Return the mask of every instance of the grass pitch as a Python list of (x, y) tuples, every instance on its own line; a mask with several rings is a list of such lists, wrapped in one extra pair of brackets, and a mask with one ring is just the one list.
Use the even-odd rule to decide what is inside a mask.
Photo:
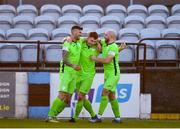
[(67, 121), (69, 120), (61, 120), (57, 123), (48, 123), (43, 121), (45, 120), (35, 119), (0, 119), (0, 128), (180, 128), (180, 120), (148, 120), (130, 119), (124, 119), (122, 124), (115, 124), (111, 122), (111, 120), (106, 119), (101, 123), (91, 123), (87, 121), (89, 120), (79, 120), (75, 123), (71, 123)]

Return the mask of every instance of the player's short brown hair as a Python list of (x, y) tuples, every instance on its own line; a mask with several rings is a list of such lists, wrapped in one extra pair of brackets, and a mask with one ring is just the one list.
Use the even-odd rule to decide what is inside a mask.
[(89, 37), (93, 37), (94, 39), (98, 39), (98, 35), (97, 32), (90, 32), (88, 36)]

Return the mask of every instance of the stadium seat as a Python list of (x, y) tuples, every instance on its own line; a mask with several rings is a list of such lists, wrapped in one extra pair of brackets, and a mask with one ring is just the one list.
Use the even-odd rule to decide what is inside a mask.
[[(134, 43), (138, 42), (139, 36), (139, 31), (137, 29), (133, 28), (123, 28), (125, 29), (121, 29), (119, 32), (119, 36), (117, 37), (119, 37), (117, 42), (127, 42)], [(127, 48), (126, 48), (122, 51), (119, 53), (119, 61), (124, 62), (133, 62), (134, 60), (134, 46), (132, 45), (128, 45)]]
[(82, 15), (82, 10), (80, 6), (73, 4), (67, 4), (69, 5), (64, 5), (62, 8), (63, 17), (64, 16), (73, 16), (77, 18), (80, 18)]
[(13, 22), (14, 28), (21, 28), (26, 30), (27, 32), (30, 28), (31, 30), (34, 26), (34, 22), (33, 17), (22, 15), (21, 16), (17, 16), (13, 18)]
[(150, 16), (145, 19), (146, 27), (149, 28), (155, 28), (161, 30), (165, 29), (167, 27), (166, 23), (166, 19), (164, 17), (160, 16)]
[(180, 30), (176, 28), (170, 28), (162, 30), (162, 37), (164, 38), (177, 37), (179, 38), (180, 36)]
[[(156, 40), (144, 40), (143, 43), (145, 43), (147, 45), (146, 48), (146, 58), (148, 61), (151, 61), (156, 58), (155, 57), (156, 44), (155, 46)], [(159, 30), (154, 28), (147, 28), (140, 31), (140, 37), (141, 39), (146, 38), (161, 38), (161, 34)], [(144, 48), (142, 47), (140, 47), (139, 52), (139, 59), (142, 60), (143, 60), (144, 56)], [(152, 62), (148, 62), (150, 63)]]
[(12, 25), (12, 21), (10, 17), (4, 16), (0, 16), (0, 28), (5, 31), (9, 30), (10, 28), (11, 30)]
[(79, 20), (78, 22), (78, 20), (79, 19), (73, 16), (63, 16), (58, 19), (57, 27), (60, 28), (64, 28), (71, 29), (72, 26), (77, 25), (78, 25)]
[(99, 18), (103, 16), (104, 14), (103, 8), (101, 6), (97, 5), (87, 5), (83, 7), (83, 13), (84, 15), (89, 16), (90, 15), (91, 16), (95, 16)]
[(139, 4), (135, 5), (137, 4), (128, 6), (127, 10), (128, 16), (134, 15), (139, 16), (143, 17), (141, 18), (146, 18), (147, 16), (147, 8), (143, 5), (137, 5)]
[(122, 27), (122, 23), (118, 17), (116, 16), (103, 16), (102, 18), (101, 16), (100, 22), (102, 29), (103, 27), (106, 28), (111, 28), (117, 31), (118, 32)]
[(59, 42), (59, 40), (49, 40), (51, 41), (47, 42), (51, 44), (46, 44), (45, 47), (44, 51), (45, 50), (44, 54), (45, 52), (45, 62), (48, 63), (59, 63), (62, 58), (62, 43), (61, 45), (57, 44), (53, 44), (52, 42)]
[[(20, 58), (20, 44), (18, 43), (6, 43), (8, 44), (4, 44), (1, 46), (0, 53), (0, 61), (11, 62), (17, 62)], [(6, 32), (6, 36), (7, 40), (18, 41), (23, 41), (27, 39), (27, 34), (25, 30), (17, 28), (13, 29), (10, 29)]]
[(27, 4), (22, 4), (24, 5), (19, 5), (17, 8), (17, 12), (18, 16), (25, 16), (23, 15), (28, 16), (29, 16), (33, 18), (35, 18), (38, 14), (37, 8), (33, 5)]
[(167, 22), (168, 28), (176, 28), (180, 29), (180, 16), (171, 16), (167, 18)]
[(40, 13), (41, 15), (45, 15), (54, 17), (55, 20), (59, 18), (61, 15), (61, 10), (59, 6), (54, 4), (47, 4), (43, 5), (40, 9)]
[[(5, 40), (6, 38), (5, 31), (1, 29), (0, 30), (0, 40)], [(1, 45), (1, 44), (0, 43), (0, 45)]]
[[(35, 44), (23, 44), (21, 45), (22, 57), (22, 61), (25, 62), (36, 62), (37, 60), (37, 45)], [(30, 29), (28, 32), (28, 37), (30, 41), (48, 41), (49, 39), (48, 31), (46, 29), (40, 28), (33, 28), (35, 29)], [(40, 49), (41, 48), (40, 54), (42, 59), (42, 50), (44, 45), (41, 45)]]
[(148, 12), (150, 16), (161, 16), (163, 17), (166, 18), (169, 16), (169, 12), (168, 8), (164, 5), (151, 5), (150, 7), (149, 5)]
[(137, 16), (134, 15), (130, 16), (129, 16), (125, 18), (124, 23), (124, 27), (127, 28), (135, 28), (139, 30), (139, 31), (143, 29), (145, 27), (144, 20), (141, 16)]
[(47, 30), (50, 35), (52, 31), (52, 30), (56, 28), (56, 21), (55, 20), (52, 16), (42, 15), (35, 18), (35, 27), (38, 28), (43, 28)]
[(160, 40), (162, 41), (157, 41), (156, 43), (157, 49), (156, 47), (157, 51), (156, 49), (157, 53), (157, 59), (160, 60), (176, 60), (178, 56), (177, 55), (177, 49), (176, 42), (175, 42), (171, 40), (167, 41), (169, 40)]
[(52, 31), (52, 39), (55, 40), (62, 42), (64, 38), (64, 37), (69, 36), (70, 36), (71, 32), (70, 29), (63, 28), (59, 28)]
[(0, 16), (3, 16), (1, 15), (6, 16), (11, 18), (15, 17), (16, 13), (16, 10), (14, 6), (10, 5), (0, 5)]
[(100, 22), (98, 17), (92, 16), (84, 16), (80, 18), (79, 21), (80, 25), (84, 28), (91, 28), (95, 30), (99, 28), (99, 22)]
[(82, 37), (87, 37), (88, 35), (88, 33), (96, 31), (91, 28), (83, 28), (82, 33)]
[(116, 30), (115, 30), (111, 28), (99, 28), (101, 29), (97, 29), (96, 32), (97, 32), (100, 39), (103, 39), (104, 37), (104, 33), (107, 31), (114, 31), (116, 35), (117, 35), (117, 34)]
[(171, 9), (171, 11), (172, 15), (176, 16), (180, 16), (180, 4), (178, 4), (174, 5)]
[(122, 22), (126, 16), (126, 9), (123, 5), (117, 4), (112, 4), (106, 7), (106, 15), (111, 15), (119, 17)]

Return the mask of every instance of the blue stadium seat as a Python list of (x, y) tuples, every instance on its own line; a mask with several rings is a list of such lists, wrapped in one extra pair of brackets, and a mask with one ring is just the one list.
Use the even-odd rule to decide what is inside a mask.
[(22, 15), (21, 16), (17, 16), (13, 18), (13, 22), (14, 28), (21, 28), (26, 30), (27, 31), (30, 29), (34, 28), (34, 22), (33, 17)]
[(171, 11), (172, 15), (176, 16), (180, 16), (180, 4), (178, 4), (174, 5), (171, 9)]
[(47, 30), (50, 35), (52, 31), (52, 30), (56, 28), (56, 22), (54, 17), (46, 15), (42, 15), (35, 18), (35, 27), (38, 28), (43, 28)]
[(171, 16), (167, 18), (167, 22), (168, 28), (176, 28), (180, 29), (180, 16)]
[(52, 38), (53, 40), (57, 40), (61, 42), (63, 41), (64, 37), (69, 36), (70, 36), (71, 33), (70, 29), (63, 28), (59, 28), (52, 31)]
[(20, 16), (29, 16), (33, 18), (35, 18), (38, 14), (37, 8), (33, 5), (27, 4), (22, 4), (24, 5), (19, 5), (17, 8), (17, 15)]
[(145, 23), (147, 28), (153, 28), (157, 29), (162, 30), (166, 28), (167, 28), (166, 21), (166, 19), (164, 17), (160, 16), (150, 16), (145, 19)]
[(114, 31), (115, 33), (116, 34), (117, 34), (116, 30), (115, 30), (111, 28), (104, 28), (106, 27), (98, 29), (96, 31), (98, 34), (100, 39), (104, 38), (104, 33), (107, 31)]
[(80, 6), (79, 5), (71, 4), (67, 4), (69, 5), (64, 5), (62, 8), (63, 17), (64, 16), (73, 16), (77, 18), (80, 18), (82, 15), (82, 10)]
[(161, 16), (163, 17), (166, 18), (169, 16), (169, 12), (168, 8), (164, 5), (151, 5), (150, 7), (149, 5), (148, 12), (150, 16)]
[(71, 29), (72, 26), (77, 25), (78, 25), (79, 22), (77, 17), (71, 16), (63, 16), (59, 18), (58, 17), (57, 27), (60, 28), (64, 28)]
[(95, 30), (99, 28), (100, 24), (99, 26), (99, 22), (100, 22), (98, 17), (94, 16), (84, 16), (80, 18), (79, 21), (80, 25), (84, 28), (91, 28)]
[(132, 5), (128, 6), (127, 10), (128, 16), (134, 15), (139, 16), (140, 16), (145, 19), (146, 18), (148, 13), (147, 12), (147, 8), (143, 5), (133, 4), (135, 5)]
[(12, 21), (10, 17), (4, 16), (0, 16), (0, 28), (5, 31), (6, 31), (12, 28)]
[(127, 14), (126, 13), (126, 9), (123, 5), (117, 4), (112, 4), (106, 7), (106, 15), (111, 15), (119, 17), (120, 20), (123, 21)]
[(0, 16), (3, 16), (1, 15), (6, 16), (11, 18), (15, 17), (16, 13), (16, 10), (14, 6), (10, 5), (0, 5)]
[[(9, 43), (7, 44), (2, 44), (0, 52), (0, 61), (11, 62), (17, 62), (20, 58), (20, 44), (16, 43)], [(6, 34), (6, 36), (7, 40), (18, 41), (23, 41), (27, 39), (27, 34), (25, 30), (17, 28), (13, 29), (9, 29)]]
[(103, 18), (102, 16), (100, 20), (101, 28), (105, 27), (103, 28), (111, 28), (117, 31), (118, 32), (122, 27), (122, 21), (120, 21), (120, 19), (116, 16), (104, 16)]
[(143, 29), (145, 26), (144, 20), (141, 16), (131, 15), (133, 16), (129, 16), (125, 18), (124, 23), (124, 27), (127, 28), (134, 28), (139, 30), (139, 31)]
[(96, 31), (91, 28), (83, 28), (82, 32), (82, 36), (85, 37), (89, 36), (88, 35), (88, 33)]
[(87, 16), (95, 16), (99, 18), (103, 16), (104, 14), (103, 8), (101, 6), (97, 5), (87, 5), (83, 7), (83, 14)]
[(54, 19), (58, 19), (61, 15), (61, 10), (59, 6), (54, 4), (47, 4), (43, 5), (40, 9), (40, 15), (45, 15), (54, 17)]

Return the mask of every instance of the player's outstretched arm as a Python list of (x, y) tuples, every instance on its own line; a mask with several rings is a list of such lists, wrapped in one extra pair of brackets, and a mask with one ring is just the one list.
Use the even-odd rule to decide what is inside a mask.
[(63, 50), (62, 57), (63, 55), (63, 60), (64, 64), (65, 64), (70, 67), (71, 67), (77, 71), (79, 71), (81, 69), (80, 66), (73, 64), (70, 63), (67, 59), (68, 51)]
[(96, 56), (92, 56), (91, 59), (92, 60), (98, 63), (107, 64), (111, 62), (113, 60), (114, 56), (113, 55), (109, 55), (105, 58), (97, 58)]

